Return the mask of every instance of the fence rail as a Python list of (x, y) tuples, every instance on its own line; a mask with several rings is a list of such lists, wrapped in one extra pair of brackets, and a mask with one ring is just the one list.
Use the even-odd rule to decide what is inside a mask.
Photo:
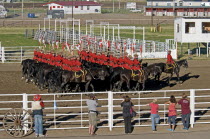
[(24, 59), (28, 59), (29, 57), (29, 59), (33, 58), (33, 52), (36, 47), (39, 47), (37, 46), (19, 46), (5, 47), (1, 47), (0, 45), (0, 63), (21, 63)]
[[(130, 96), (135, 93), (136, 95), (132, 96), (132, 101), (134, 104), (134, 108), (137, 113), (137, 117), (133, 118), (135, 125), (133, 126), (138, 126), (142, 127), (147, 126), (151, 126), (150, 117), (150, 110), (147, 104), (153, 100), (154, 98), (158, 99), (159, 107), (159, 113), (161, 121), (160, 126), (168, 125), (167, 120), (168, 106), (164, 102), (168, 101), (172, 93), (177, 99), (181, 98), (182, 92), (189, 96), (190, 102), (191, 115), (190, 122), (192, 129), (195, 124), (210, 124), (210, 104), (209, 100), (210, 96), (210, 89), (188, 89), (186, 90), (172, 90), (150, 91), (126, 92), (94, 92), (97, 96), (99, 104), (102, 106), (97, 108), (100, 112), (100, 120), (98, 124), (98, 128), (109, 128), (110, 132), (114, 128), (121, 127), (125, 126), (122, 123), (123, 119), (122, 114), (122, 109), (120, 105), (123, 99), (119, 94), (125, 93)], [(61, 93), (51, 94), (41, 94), (43, 99), (46, 106), (44, 112), (44, 125), (46, 130), (65, 129), (69, 129), (88, 128), (88, 110), (86, 104), (86, 100), (89, 98), (86, 96), (90, 92), (83, 92), (79, 93), (66, 93), (65, 96), (57, 98), (57, 96), (61, 96), (65, 94)], [(0, 118), (1, 120), (8, 109), (15, 108), (23, 108), (30, 111), (31, 109), (31, 101), (34, 94), (25, 94), (0, 94), (0, 102), (1, 106), (0, 111)], [(181, 120), (180, 107), (177, 110), (177, 125), (182, 124), (180, 118)], [(0, 130), (2, 130), (2, 121), (0, 121)], [(73, 95), (72, 97), (69, 95)]]

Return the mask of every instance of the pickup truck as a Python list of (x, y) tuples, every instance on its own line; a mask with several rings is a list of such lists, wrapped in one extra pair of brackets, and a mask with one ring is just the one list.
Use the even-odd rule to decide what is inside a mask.
[(137, 10), (130, 10), (130, 12), (137, 13), (139, 13), (143, 11), (139, 9), (140, 10), (135, 9)]

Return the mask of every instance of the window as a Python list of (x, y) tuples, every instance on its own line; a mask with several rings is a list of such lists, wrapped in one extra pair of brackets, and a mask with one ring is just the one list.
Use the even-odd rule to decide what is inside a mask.
[(78, 8), (78, 6), (75, 6), (75, 8)]
[(167, 3), (167, 6), (171, 6), (171, 3)]
[(189, 6), (192, 6), (192, 3), (189, 3)]
[(81, 6), (81, 10), (83, 10), (83, 6)]
[(210, 33), (210, 22), (202, 22), (202, 33)]
[(55, 8), (55, 6), (52, 7)]
[(181, 0), (179, 3), (179, 6), (183, 6), (183, 4)]
[(90, 10), (90, 6), (87, 6), (87, 10)]
[(175, 6), (177, 6), (177, 3), (175, 3)]
[(177, 24), (177, 33), (179, 33), (179, 24)]
[(158, 3), (156, 3), (156, 6), (158, 6)]
[(63, 8), (63, 6), (60, 7)]
[(60, 6), (57, 6), (57, 8), (60, 8)]
[(186, 22), (185, 25), (185, 33), (192, 34), (196, 33), (195, 32), (195, 22)]

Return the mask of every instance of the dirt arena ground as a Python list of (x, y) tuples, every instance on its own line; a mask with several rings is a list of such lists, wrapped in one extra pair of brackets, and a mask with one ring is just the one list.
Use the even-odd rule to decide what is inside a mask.
[[(210, 60), (190, 60), (189, 63), (189, 67), (185, 72), (182, 68), (180, 75), (183, 80), (183, 84), (176, 84), (176, 80), (175, 75), (173, 77), (171, 82), (172, 84), (170, 87), (166, 85), (161, 85), (163, 86), (151, 84), (146, 84), (146, 90), (166, 90), (187, 89), (199, 89), (210, 88)], [(22, 80), (21, 79), (21, 65), (19, 64), (0, 64), (0, 92), (1, 94), (8, 93), (45, 93), (47, 92), (47, 90), (41, 91), (39, 91), (37, 87), (32, 84), (27, 84)], [(155, 63), (161, 61), (164, 62), (164, 60), (158, 60), (160, 61), (155, 60), (149, 60), (148, 63)], [(166, 77), (166, 73), (162, 73), (162, 78)]]
[[(210, 71), (209, 73), (210, 66), (210, 60), (189, 60), (189, 67), (186, 72), (182, 67), (180, 75), (183, 82), (182, 84), (177, 84), (176, 81), (175, 74), (171, 82), (171, 86), (167, 86), (163, 81), (161, 84), (156, 85), (150, 82), (146, 83), (146, 90), (167, 90), (190, 89), (204, 89), (209, 88), (210, 80)], [(26, 84), (21, 78), (21, 64), (0, 64), (0, 94), (12, 94), (25, 93), (29, 94), (33, 93), (47, 93), (47, 90), (39, 91), (37, 87), (32, 84)], [(87, 133), (87, 129), (78, 129), (74, 130), (64, 130), (48, 131), (49, 137), (64, 137), (68, 136), (75, 137), (81, 136), (82, 137), (89, 137)], [(101, 135), (101, 138), (106, 135), (115, 136), (119, 137), (119, 135), (123, 135), (123, 128), (114, 128), (113, 132), (108, 132), (108, 128), (98, 129), (98, 134)], [(176, 133), (188, 134), (192, 132), (197, 132), (197, 131), (209, 129), (209, 124), (197, 124), (195, 128), (186, 133), (182, 130), (182, 126), (178, 126)], [(134, 134), (138, 135), (142, 135), (146, 133), (151, 135), (151, 127), (139, 127), (134, 129)], [(165, 62), (165, 60), (148, 60), (143, 62), (150, 63)], [(159, 127), (160, 133), (167, 133), (165, 125), (164, 127)], [(8, 135), (4, 132), (0, 132), (0, 138), (8, 138)], [(166, 79), (166, 74), (162, 74), (162, 80)], [(16, 100), (16, 98), (6, 98), (4, 99), (11, 100), (9, 99)], [(154, 96), (154, 94), (149, 94), (146, 96)], [(29, 138), (33, 138), (32, 134)], [(207, 102), (208, 100), (202, 99)], [(205, 94), (209, 94), (206, 91)], [(1, 100), (3, 99), (1, 96)], [(206, 113), (209, 114), (209, 112)]]

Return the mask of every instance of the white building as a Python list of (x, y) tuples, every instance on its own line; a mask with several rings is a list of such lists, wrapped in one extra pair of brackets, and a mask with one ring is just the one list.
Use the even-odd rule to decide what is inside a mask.
[(200, 43), (201, 44), (202, 44), (207, 48), (204, 48), (204, 53), (206, 52), (208, 58), (210, 51), (209, 53), (210, 43), (210, 18), (206, 17), (183, 17), (181, 18), (176, 18), (174, 22), (174, 40), (181, 43), (181, 54), (183, 53), (182, 48), (182, 44), (184, 43), (188, 43), (188, 54), (192, 53), (191, 52), (190, 47), (190, 43), (197, 43), (198, 48), (196, 49), (196, 53), (199, 57), (201, 53)]
[(183, 17), (181, 18), (177, 18), (175, 19), (174, 30), (175, 41), (177, 42), (184, 43), (201, 43), (201, 42), (205, 43), (210, 42), (210, 18), (206, 17)]
[(90, 1), (72, 1), (74, 2), (70, 1), (59, 1), (57, 2), (50, 2), (43, 5), (44, 6), (48, 6), (48, 10), (64, 10), (64, 14), (72, 14), (72, 6), (73, 8), (73, 14), (84, 14), (97, 13), (101, 13), (101, 4), (96, 2)]

